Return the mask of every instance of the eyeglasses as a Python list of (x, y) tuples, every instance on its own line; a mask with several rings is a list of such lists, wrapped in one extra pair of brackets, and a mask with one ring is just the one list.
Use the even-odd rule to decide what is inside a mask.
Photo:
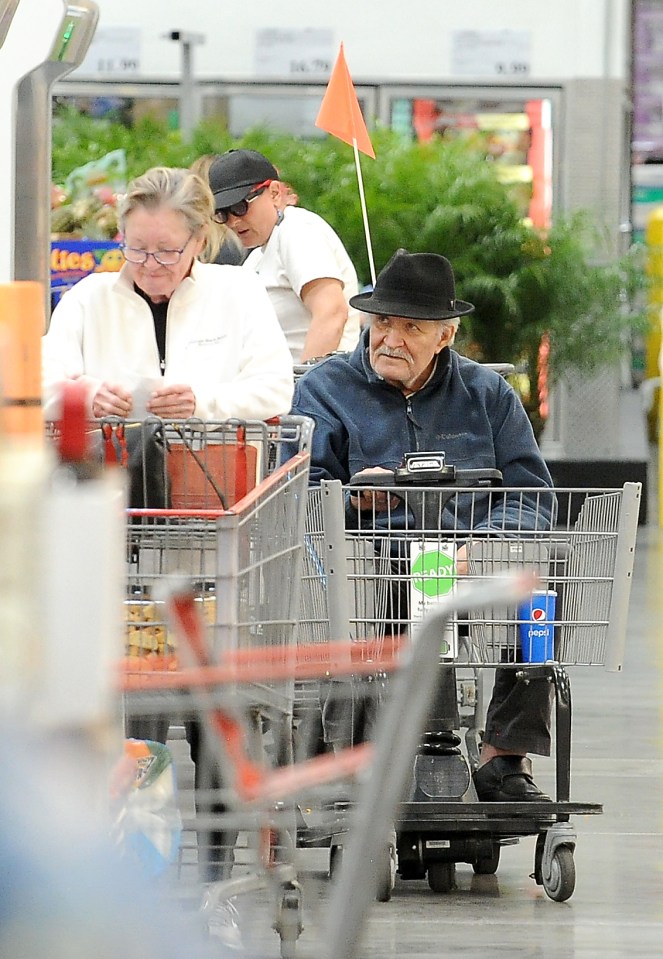
[(221, 208), (215, 211), (213, 215), (213, 220), (220, 224), (226, 224), (230, 215), (240, 218), (246, 215), (249, 209), (249, 205), (263, 193), (264, 191), (273, 181), (269, 179), (257, 185), (254, 189), (247, 197), (228, 207)]
[(126, 260), (131, 263), (144, 265), (151, 255), (158, 264), (164, 266), (173, 266), (177, 264), (193, 236), (195, 232), (192, 232), (184, 245), (181, 249), (169, 249), (153, 252), (130, 247), (123, 243), (121, 247)]

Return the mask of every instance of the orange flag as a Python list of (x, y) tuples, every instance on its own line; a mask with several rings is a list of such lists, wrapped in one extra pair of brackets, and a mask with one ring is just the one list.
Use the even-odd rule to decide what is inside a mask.
[(340, 50), (328, 83), (315, 124), (319, 128), (351, 145), (355, 142), (358, 150), (375, 159), (375, 155), (344, 55), (343, 45), (341, 42)]

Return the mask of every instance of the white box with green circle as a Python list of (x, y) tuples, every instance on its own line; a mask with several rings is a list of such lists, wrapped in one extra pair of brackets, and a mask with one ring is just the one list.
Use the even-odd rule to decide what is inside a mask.
[[(450, 595), (456, 587), (457, 575), (455, 556), (456, 551), (455, 544), (434, 539), (428, 540), (413, 541), (410, 545), (410, 619), (413, 627), (420, 623), (429, 611)], [(447, 624), (441, 635), (441, 645), (440, 652), (443, 659), (453, 660), (457, 657), (458, 647), (458, 631), (456, 619), (452, 618)]]

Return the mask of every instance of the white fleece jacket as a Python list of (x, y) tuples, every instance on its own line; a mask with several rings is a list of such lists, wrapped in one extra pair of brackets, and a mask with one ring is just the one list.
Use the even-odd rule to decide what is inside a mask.
[(50, 327), (42, 342), (42, 374), (44, 413), (46, 420), (57, 418), (61, 385), (67, 379), (80, 378), (89, 386), (89, 405), (103, 380), (120, 384), (132, 392), (150, 383), (189, 384), (196, 397), (195, 416), (206, 420), (243, 419), (264, 419), (289, 412), (293, 389), (292, 358), (272, 305), (257, 276), (238, 267), (194, 262), (190, 277), (185, 278), (172, 295), (168, 309), (165, 367), (162, 379), (152, 314), (146, 301), (136, 293), (124, 267), (119, 273), (97, 273), (83, 279), (64, 295), (52, 315)]

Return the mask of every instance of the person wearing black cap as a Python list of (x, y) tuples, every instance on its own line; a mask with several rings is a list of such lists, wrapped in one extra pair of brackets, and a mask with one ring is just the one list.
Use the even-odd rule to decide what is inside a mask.
[[(460, 318), (474, 310), (472, 305), (456, 297), (453, 268), (445, 256), (429, 253), (412, 254), (400, 248), (379, 274), (373, 291), (352, 297), (351, 304), (372, 317), (353, 353), (326, 358), (298, 380), (292, 410), (315, 420), (311, 454), (311, 482), (334, 478), (346, 484), (356, 473), (397, 469), (407, 452), (445, 451), (447, 463), (464, 468), (493, 468), (501, 471), (505, 487), (536, 491), (510, 499), (508, 494), (495, 500), (458, 498), (452, 521), (454, 529), (538, 529), (550, 527), (555, 505), (551, 479), (538, 448), (529, 420), (515, 391), (498, 373), (455, 352), (452, 347)], [(515, 670), (498, 668), (474, 781), (478, 797), (482, 801), (549, 800), (534, 783), (528, 752), (549, 756), (551, 743), (551, 683), (519, 683)], [(322, 705), (325, 739), (332, 743), (348, 737), (347, 719), (343, 722), (344, 703), (332, 696)], [(369, 517), (379, 527), (379, 512), (395, 506), (386, 501), (388, 494), (370, 493)], [(361, 497), (347, 497), (346, 525), (357, 527)], [(446, 684), (448, 730), (456, 718), (455, 684)], [(453, 678), (451, 669), (442, 670), (442, 682)]]
[(240, 148), (219, 156), (210, 166), (208, 176), (215, 203), (215, 220), (230, 227), (250, 252), (242, 266), (258, 273), (266, 288), (285, 334), (295, 364), (339, 350), (354, 349), (359, 335), (359, 313), (349, 305), (349, 300), (358, 290), (356, 271), (339, 237), (324, 219), (312, 212), (288, 203), (277, 169), (262, 153)]
[[(244, 248), (236, 234), (226, 226), (214, 221), (211, 225), (205, 248), (201, 251), (200, 258), (201, 262), (215, 263), (221, 265), (241, 265), (246, 257), (248, 251)], [(197, 158), (191, 165), (189, 169), (208, 183), (209, 168), (216, 158), (217, 154), (204, 154)]]

